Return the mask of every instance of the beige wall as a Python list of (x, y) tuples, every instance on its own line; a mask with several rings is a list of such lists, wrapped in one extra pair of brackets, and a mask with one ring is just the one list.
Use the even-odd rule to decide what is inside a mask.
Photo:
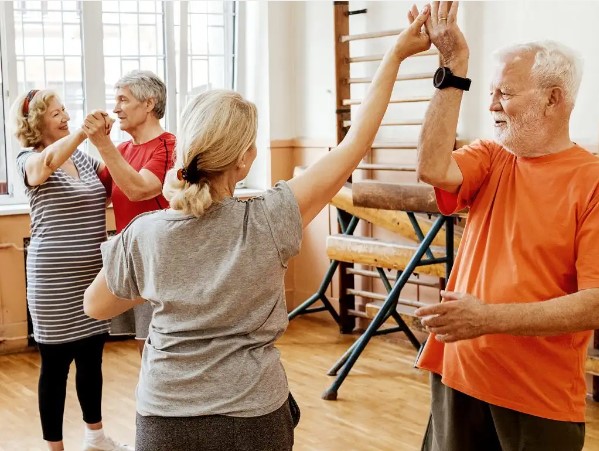
[(23, 245), (23, 238), (29, 236), (29, 215), (21, 214), (22, 215), (0, 216), (0, 242), (2, 247), (0, 253), (0, 352), (5, 352), (25, 347), (27, 342), (27, 324), (25, 288), (25, 277)]

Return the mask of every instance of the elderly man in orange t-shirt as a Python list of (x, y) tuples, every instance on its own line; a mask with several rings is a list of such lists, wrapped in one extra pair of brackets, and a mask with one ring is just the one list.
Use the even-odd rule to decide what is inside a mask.
[(431, 334), (419, 358), (418, 367), (432, 371), (432, 413), (422, 449), (431, 451), (528, 450), (581, 450), (584, 444), (585, 392), (584, 364), (591, 331), (599, 326), (599, 160), (570, 140), (569, 121), (582, 75), (580, 58), (563, 45), (548, 41), (513, 46), (497, 53), (489, 107), (495, 125), (495, 141), (477, 141), (452, 153), (463, 90), (469, 89), (470, 80), (466, 78), (469, 55), (469, 48), (456, 22), (457, 2), (435, 2), (426, 28), (434, 45), (439, 49), (444, 67), (437, 71), (434, 81), (437, 90), (428, 109), (420, 138), (418, 171), (420, 179), (434, 186), (440, 210), (446, 215), (469, 207), (468, 224), (441, 304), (420, 308), (416, 313)]

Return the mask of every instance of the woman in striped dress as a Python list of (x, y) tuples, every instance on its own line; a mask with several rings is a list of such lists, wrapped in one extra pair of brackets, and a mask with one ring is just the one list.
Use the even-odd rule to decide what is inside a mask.
[(41, 368), (38, 391), (39, 406), (43, 435), (50, 450), (63, 450), (62, 430), (67, 381), (70, 364), (76, 362), (76, 390), (86, 426), (84, 450), (124, 450), (132, 448), (117, 443), (103, 434), (101, 418), (102, 376), (102, 353), (109, 326), (107, 321), (94, 320), (83, 313), (83, 294), (102, 266), (100, 244), (106, 240), (106, 191), (98, 176), (104, 165), (76, 148), (87, 138), (81, 129), (70, 135), (68, 127), (69, 116), (55, 92), (48, 90), (33, 90), (17, 99), (11, 113), (15, 135), (24, 149), (17, 155), (17, 167), (25, 185), (30, 206), (31, 224), (31, 238), (27, 259), (27, 299), (41, 358)]

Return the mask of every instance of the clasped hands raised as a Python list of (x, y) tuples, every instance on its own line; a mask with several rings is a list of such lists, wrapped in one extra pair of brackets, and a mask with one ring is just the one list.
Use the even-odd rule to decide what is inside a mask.
[(97, 109), (87, 115), (81, 128), (88, 138), (99, 150), (103, 144), (111, 143), (110, 134), (113, 125), (116, 119), (111, 118), (106, 111)]
[(468, 45), (457, 23), (458, 2), (445, 1), (441, 2), (437, 1), (423, 7), (420, 13), (414, 4), (408, 13), (409, 27), (402, 31), (398, 38), (395, 49), (397, 56), (403, 59), (416, 53), (428, 50), (432, 44), (437, 48), (441, 56), (442, 64), (446, 66), (459, 59), (467, 59), (469, 55)]

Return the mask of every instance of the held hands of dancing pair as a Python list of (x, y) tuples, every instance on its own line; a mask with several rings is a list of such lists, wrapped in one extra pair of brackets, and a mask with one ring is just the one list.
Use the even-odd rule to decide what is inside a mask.
[(395, 46), (395, 53), (402, 60), (409, 56), (429, 49), (432, 44), (438, 49), (443, 67), (469, 59), (469, 51), (467, 43), (457, 23), (458, 2), (436, 2), (424, 6), (420, 13), (414, 4), (408, 14), (408, 18), (411, 25), (400, 34)]
[(109, 116), (107, 112), (98, 109), (93, 111), (87, 115), (81, 128), (87, 137), (96, 148), (100, 149), (103, 144), (111, 144), (110, 133), (115, 120)]

